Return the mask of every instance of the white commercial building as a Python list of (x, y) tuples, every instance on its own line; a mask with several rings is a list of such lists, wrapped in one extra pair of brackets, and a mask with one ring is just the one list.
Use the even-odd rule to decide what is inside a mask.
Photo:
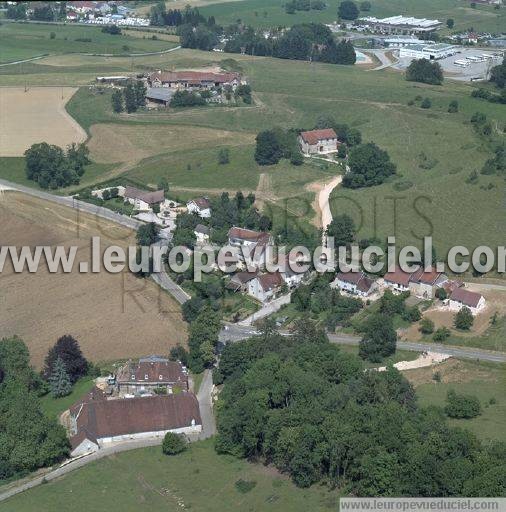
[(441, 43), (436, 44), (424, 45), (413, 45), (400, 48), (399, 53), (399, 58), (407, 57), (417, 59), (438, 60), (457, 54), (459, 51), (457, 46)]
[(443, 24), (439, 20), (427, 19), (423, 18), (423, 19), (399, 15), (386, 18), (366, 17), (360, 19), (359, 21), (375, 32), (389, 34), (400, 34), (404, 35), (429, 32), (439, 29)]

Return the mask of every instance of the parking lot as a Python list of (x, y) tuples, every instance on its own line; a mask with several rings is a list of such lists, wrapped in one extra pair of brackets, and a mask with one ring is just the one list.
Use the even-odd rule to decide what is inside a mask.
[[(499, 49), (487, 49), (460, 47), (457, 54), (441, 59), (437, 61), (441, 66), (445, 75), (454, 79), (464, 81), (471, 81), (475, 79), (485, 79), (490, 68), (501, 63), (502, 59), (503, 51)], [(460, 60), (466, 61), (468, 57), (481, 57), (484, 55), (489, 55), (493, 57), (480, 62), (473, 62), (469, 61), (468, 67), (462, 67), (455, 64), (455, 61)], [(401, 58), (394, 67), (403, 70), (407, 68), (413, 58)]]

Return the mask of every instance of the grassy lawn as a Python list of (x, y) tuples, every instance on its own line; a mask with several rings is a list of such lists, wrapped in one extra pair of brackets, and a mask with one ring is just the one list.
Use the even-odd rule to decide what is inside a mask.
[[(72, 510), (78, 511), (83, 510), (137, 512), (143, 510), (175, 512), (181, 509), (211, 512), (261, 511), (284, 512), (328, 511), (338, 509), (338, 493), (316, 485), (309, 489), (300, 489), (273, 470), (228, 456), (216, 455), (213, 446), (213, 440), (192, 444), (188, 452), (172, 457), (163, 456), (159, 447), (136, 450), (118, 454), (90, 464), (58, 481), (42, 485), (0, 504), (0, 512), (10, 512)], [(249, 491), (241, 492), (235, 484), (240, 480), (251, 482), (254, 487)]]
[[(374, 368), (378, 367), (387, 366), (391, 364), (395, 364), (401, 361), (409, 361), (417, 359), (421, 353), (417, 352), (404, 350), (397, 350), (393, 355), (386, 358), (380, 363), (373, 363), (365, 362), (367, 368)], [(338, 345), (341, 351), (358, 356), (359, 347), (354, 345), (346, 345), (342, 345)]]
[(43, 411), (47, 416), (56, 418), (92, 388), (94, 384), (93, 378), (89, 377), (83, 377), (74, 384), (71, 394), (65, 397), (59, 398), (53, 398), (51, 394), (49, 393), (41, 398), (41, 407)]
[[(31, 180), (27, 180), (25, 168), (25, 161), (24, 157), (0, 157), (0, 178), (26, 186), (39, 189), (38, 184)], [(102, 175), (115, 166), (111, 164), (92, 163), (85, 167), (85, 173), (81, 178), (80, 187), (99, 181)], [(66, 188), (55, 190), (48, 190), (48, 192), (55, 193), (68, 193)], [(74, 188), (76, 187), (72, 186), (67, 189)]]
[(192, 374), (193, 381), (194, 383), (194, 387), (193, 391), (196, 395), (197, 394), (199, 390), (204, 376), (204, 372), (203, 372), (196, 374)]
[[(481, 440), (489, 440), (494, 439), (506, 442), (506, 431), (504, 427), (506, 420), (506, 373), (502, 364), (467, 362), (460, 361), (458, 368), (449, 379), (451, 382), (445, 382), (445, 371), (441, 372), (443, 376), (443, 382), (437, 382), (433, 381), (416, 386), (420, 405), (425, 406), (431, 405), (444, 406), (448, 390), (453, 389), (457, 392), (477, 396), (482, 404), (482, 414), (474, 419), (449, 420), (452, 425), (468, 429), (475, 433)], [(496, 404), (489, 404), (492, 398), (496, 400)], [(405, 374), (410, 375), (411, 371)]]
[(482, 335), (470, 337), (464, 337), (456, 335), (452, 335), (446, 342), (448, 344), (462, 346), (476, 347), (484, 349), (506, 352), (506, 317), (498, 318), (498, 319), (495, 325), (490, 325)]
[[(100, 27), (91, 27), (72, 25), (56, 25), (13, 23), (3, 23), (0, 27), (0, 62), (11, 62), (43, 55), (54, 55), (83, 52), (87, 53), (124, 54), (161, 51), (176, 46), (176, 43), (162, 40), (143, 39), (138, 37), (131, 37), (126, 31), (120, 35), (111, 35), (102, 32)], [(51, 33), (55, 34), (54, 38), (49, 37)]]
[[(473, 10), (468, 3), (457, 0), (377, 0), (372, 3), (371, 10), (360, 15), (383, 17), (401, 14), (436, 19), (444, 22), (449, 18), (453, 18), (455, 22), (454, 30), (463, 30), (472, 26), (477, 31), (500, 32), (504, 30), (505, 18), (504, 10), (494, 10), (492, 6), (478, 6)], [(298, 23), (316, 22), (329, 23), (337, 21), (337, 11), (340, 0), (326, 0), (327, 7), (323, 10), (298, 11), (294, 14), (287, 14), (284, 7), (286, 2), (282, 0), (245, 0), (209, 5), (198, 9), (206, 16), (215, 16), (217, 23), (226, 25), (235, 22), (239, 19), (244, 23), (259, 27), (288, 26)]]
[[(17, 69), (0, 71), (0, 83), (37, 79), (45, 83), (58, 83), (113, 72), (137, 72), (160, 68), (166, 69), (196, 67), (233, 60), (252, 85), (255, 101), (251, 108), (196, 108), (164, 113), (141, 113), (117, 116), (111, 113), (109, 93), (94, 96), (84, 87), (72, 98), (67, 107), (69, 112), (88, 132), (93, 124), (100, 123), (127, 125), (139, 130), (139, 148), (144, 149), (141, 126), (200, 128), (254, 135), (263, 129), (275, 126), (312, 128), (318, 116), (326, 114), (360, 129), (365, 141), (373, 141), (388, 152), (399, 170), (397, 179), (377, 187), (357, 190), (336, 189), (331, 197), (333, 214), (346, 213), (354, 217), (359, 228), (358, 238), (395, 235), (399, 245), (409, 243), (421, 244), (423, 236), (432, 234), (438, 255), (442, 257), (450, 246), (460, 244), (471, 249), (479, 245), (501, 245), (506, 223), (498, 213), (502, 204), (503, 180), (495, 176), (479, 176), (478, 184), (468, 184), (465, 179), (491, 156), (491, 148), (473, 132), (469, 119), (476, 110), (485, 113), (495, 126), (503, 126), (506, 120), (506, 111), (503, 107), (470, 97), (472, 86), (447, 81), (441, 86), (428, 86), (405, 81), (402, 74), (387, 70), (372, 72), (353, 67), (290, 61), (184, 50), (165, 55), (132, 60), (92, 58), (55, 63), (49, 58), (32, 65), (29, 75), (19, 75)], [(284, 161), (275, 166), (258, 167), (252, 158), (254, 147), (251, 143), (235, 145), (227, 141), (231, 154), (231, 164), (221, 166), (217, 164), (218, 140), (215, 148), (199, 143), (191, 150), (167, 150), (160, 146), (159, 152), (148, 157), (142, 156), (125, 176), (143, 184), (156, 184), (163, 175), (176, 187), (208, 190), (210, 195), (217, 190), (255, 190), (262, 174), (266, 175), (268, 193), (279, 198), (297, 198), (292, 211), (307, 221), (315, 215), (309, 206), (315, 196), (304, 188), (308, 182), (324, 179), (335, 170), (318, 168), (307, 164), (297, 168)], [(407, 103), (418, 95), (432, 99), (432, 109), (426, 110)], [(455, 98), (459, 103), (459, 113), (448, 114), (448, 104)], [(435, 162), (431, 169), (422, 169), (423, 153)], [(220, 4), (208, 8), (222, 8), (231, 4)], [(236, 2), (234, 10), (247, 2)]]

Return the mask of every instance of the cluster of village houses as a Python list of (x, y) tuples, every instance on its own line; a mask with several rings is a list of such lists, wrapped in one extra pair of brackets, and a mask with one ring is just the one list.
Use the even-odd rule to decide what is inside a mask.
[(135, 361), (129, 361), (114, 374), (104, 379), (98, 379), (97, 385), (69, 408), (60, 419), (66, 428), (70, 439), (72, 457), (84, 455), (121, 442), (161, 438), (168, 432), (173, 432), (191, 437), (199, 434), (202, 430), (202, 422), (197, 398), (191, 390), (191, 384), (187, 369), (178, 361), (173, 361), (157, 356), (151, 356)]
[[(179, 362), (152, 355), (136, 362), (130, 361), (74, 404), (61, 417), (69, 433), (73, 456), (79, 456), (125, 441), (162, 438), (167, 432), (176, 432), (190, 437), (199, 435), (203, 427), (197, 398), (192, 392), (187, 369)], [(434, 299), (438, 289), (445, 289), (447, 297), (442, 306), (456, 312), (465, 306), (475, 315), (485, 307), (485, 298), (480, 294), (468, 290), (462, 282), (450, 279), (444, 273), (432, 268), (428, 270), (421, 268), (410, 273), (397, 268), (378, 279), (361, 272), (338, 272), (330, 287), (339, 288), (343, 294), (365, 300), (376, 300), (387, 288), (396, 293), (408, 292), (421, 299)], [(285, 269), (269, 273), (265, 268), (267, 248), (274, 241), (270, 233), (233, 226), (228, 230), (228, 245), (238, 249), (238, 271), (228, 277), (226, 287), (233, 292), (245, 293), (264, 304), (298, 286), (310, 277), (309, 272), (298, 272), (295, 266), (301, 261), (286, 261)], [(155, 222), (170, 232), (175, 228), (178, 215), (183, 212), (194, 214), (203, 220), (194, 229), (197, 246), (211, 245), (211, 228), (206, 224), (212, 216), (212, 205), (207, 197), (198, 197), (190, 200), (184, 205), (165, 198), (164, 190), (144, 191), (131, 186), (116, 187), (118, 196), (131, 204), (137, 212), (136, 217), (147, 222)], [(299, 143), (305, 154), (333, 153), (339, 145), (334, 130), (326, 129), (300, 133)], [(105, 189), (92, 191), (93, 196), (102, 198)], [(246, 264), (243, 253), (244, 249), (252, 256)]]

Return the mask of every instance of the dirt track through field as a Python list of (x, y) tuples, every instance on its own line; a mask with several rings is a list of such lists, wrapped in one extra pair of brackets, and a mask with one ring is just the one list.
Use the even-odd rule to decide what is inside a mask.
[(87, 138), (86, 132), (82, 128), (65, 110), (65, 106), (77, 89), (69, 87), (30, 87), (25, 91), (24, 87), (1, 87), (0, 92), (0, 156), (22, 156), (25, 150), (35, 143), (45, 142), (63, 147), (73, 142), (84, 142)]
[[(151, 354), (168, 354), (171, 347), (186, 340), (186, 325), (182, 319), (179, 305), (150, 280), (139, 279), (126, 272), (112, 274), (103, 270), (99, 273), (49, 273), (45, 268), (35, 273), (14, 273), (8, 263), (0, 276), (0, 338), (18, 335), (25, 341), (30, 350), (32, 363), (40, 368), (49, 347), (63, 334), (70, 333), (78, 339), (86, 357), (94, 361), (112, 360)], [(132, 231), (103, 220), (80, 213), (78, 218), (76, 211), (13, 192), (5, 192), (0, 199), (0, 238), (2, 244), (15, 246), (58, 245), (78, 247), (76, 258), (78, 262), (90, 260), (91, 236), (100, 236), (102, 249), (110, 245), (126, 246), (135, 243)]]

